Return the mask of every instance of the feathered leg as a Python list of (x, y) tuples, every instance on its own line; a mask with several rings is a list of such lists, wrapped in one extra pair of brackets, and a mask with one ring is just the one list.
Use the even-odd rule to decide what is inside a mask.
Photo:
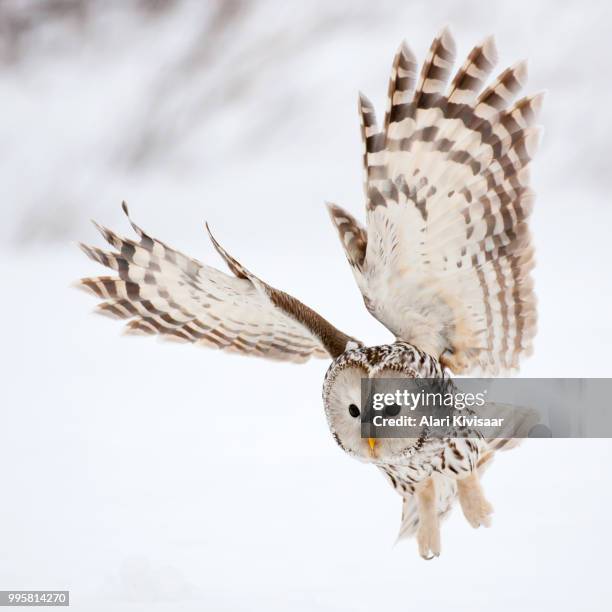
[(477, 471), (473, 471), (466, 477), (457, 481), (458, 491), (458, 495), (463, 512), (466, 518), (472, 527), (477, 528), (481, 526), (489, 527), (491, 523), (491, 519), (490, 515), (493, 511), (493, 506), (486, 500)]
[(440, 532), (439, 519), (436, 504), (436, 495), (435, 486), (433, 478), (430, 478), (416, 486), (416, 494), (419, 516), (419, 525), (417, 533), (417, 540), (420, 556), (428, 561), (440, 555)]

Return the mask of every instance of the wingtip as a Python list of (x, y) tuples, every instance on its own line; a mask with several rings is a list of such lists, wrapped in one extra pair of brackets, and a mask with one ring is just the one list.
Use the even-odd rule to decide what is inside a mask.
[(83, 282), (83, 279), (79, 279), (71, 282), (68, 284), (68, 288), (72, 289), (76, 289), (81, 291), (86, 290), (86, 287)]
[(360, 90), (358, 92), (358, 100), (359, 110), (362, 111), (367, 109), (368, 110), (372, 110), (373, 106), (371, 102), (367, 96)]
[(252, 282), (255, 277), (225, 250), (215, 238), (213, 235), (207, 222), (205, 222), (205, 226), (211, 241), (218, 254), (222, 257), (232, 272), (239, 278), (249, 278)]
[(497, 46), (494, 35), (489, 35), (482, 41), (481, 45), (485, 56), (488, 62), (493, 66), (497, 64), (499, 58)]
[(91, 254), (91, 247), (82, 242), (77, 242), (76, 245), (80, 250), (88, 256)]
[(131, 327), (129, 323), (122, 328), (120, 333), (122, 337), (147, 337), (152, 335), (151, 332), (145, 331), (139, 327)]
[(528, 77), (528, 60), (529, 59), (525, 58), (515, 63), (511, 68), (513, 72), (516, 79), (521, 87), (525, 85)]
[(215, 238), (210, 227), (209, 223), (205, 219), (204, 223), (205, 229), (210, 239), (216, 247), (218, 243)]
[(456, 53), (456, 43), (451, 31), (450, 26), (447, 24), (441, 28), (436, 38), (440, 40), (445, 48), (453, 55)]
[(442, 39), (446, 37), (452, 36), (450, 28), (450, 25), (447, 23), (442, 26), (438, 32), (437, 37)]
[(209, 224), (206, 220), (205, 223), (205, 228), (210, 239), (215, 249), (224, 259), (228, 256), (225, 251), (213, 234)]
[(69, 284), (69, 288), (74, 289), (85, 292), (90, 295), (94, 295), (98, 297), (104, 297), (94, 288), (92, 279), (88, 277), (84, 277), (70, 283)]
[(104, 237), (106, 237), (107, 233), (108, 233), (106, 229), (99, 223), (95, 220), (94, 219), (90, 219), (90, 221), (99, 233)]
[(400, 44), (398, 50), (398, 54), (402, 54), (405, 58), (411, 60), (416, 61), (416, 58), (413, 52), (406, 39), (403, 39)]
[(336, 223), (335, 219), (337, 214), (338, 214), (339, 208), (337, 205), (331, 202), (327, 201), (325, 201), (325, 206), (329, 215), (331, 219), (334, 224)]
[[(373, 104), (363, 92), (359, 91), (358, 98), (358, 110), (359, 118), (362, 130), (371, 130), (378, 131), (375, 110)], [(368, 135), (370, 132), (362, 132), (362, 134)]]
[(538, 117), (541, 111), (543, 104), (544, 100), (548, 93), (548, 90), (541, 90), (532, 96), (530, 100), (530, 105), (535, 116)]
[(92, 309), (91, 313), (97, 315), (107, 318), (115, 320), (125, 320), (126, 317), (120, 315), (115, 311), (109, 308), (109, 302), (103, 302), (98, 304)]

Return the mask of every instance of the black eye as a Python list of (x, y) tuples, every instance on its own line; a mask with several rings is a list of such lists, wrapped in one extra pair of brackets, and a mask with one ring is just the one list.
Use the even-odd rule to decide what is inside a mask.
[(393, 405), (386, 406), (384, 411), (386, 416), (393, 417), (398, 415), (401, 409), (401, 407), (397, 404), (391, 404)]
[(349, 412), (352, 417), (356, 418), (360, 416), (360, 411), (356, 404), (350, 404), (348, 408)]

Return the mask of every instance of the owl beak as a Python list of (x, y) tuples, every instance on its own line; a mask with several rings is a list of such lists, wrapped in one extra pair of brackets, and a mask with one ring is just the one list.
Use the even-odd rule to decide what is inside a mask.
[(376, 438), (368, 438), (368, 442), (370, 449), (370, 456), (374, 457), (375, 455)]

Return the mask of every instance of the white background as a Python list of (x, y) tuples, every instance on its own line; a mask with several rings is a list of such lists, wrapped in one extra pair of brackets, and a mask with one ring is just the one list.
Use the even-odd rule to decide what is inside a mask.
[(492, 529), (472, 531), (457, 509), (443, 528), (443, 555), (429, 564), (418, 557), (414, 540), (394, 546), (401, 502), (374, 468), (354, 462), (337, 448), (327, 430), (319, 394), (327, 362), (293, 366), (121, 336), (118, 323), (90, 315), (94, 300), (69, 288), (73, 279), (103, 272), (79, 253), (72, 241), (99, 242), (89, 217), (128, 233), (119, 205), (126, 198), (136, 221), (167, 242), (208, 263), (222, 267), (202, 231), (207, 218), (221, 242), (256, 274), (305, 301), (346, 331), (372, 344), (391, 341), (390, 334), (366, 313), (322, 203), (327, 198), (363, 217), (356, 90), (365, 90), (382, 114), (390, 60), (403, 37), (421, 60), (440, 26), (450, 24), (461, 56), (486, 35), (496, 34), (501, 67), (529, 56), (530, 91), (549, 90), (542, 116), (546, 136), (532, 171), (538, 196), (532, 222), (537, 250), (536, 284), (541, 318), (534, 356), (523, 365), (522, 376), (609, 376), (612, 333), (609, 134), (611, 8), (606, 2), (227, 2), (4, 2), (0, 3), (0, 168), (2, 301), (0, 443), (0, 589), (69, 589), (74, 610), (439, 610), (606, 610), (612, 593), (609, 572), (612, 443), (606, 440), (532, 441), (498, 459), (485, 478), (486, 491), (496, 510)]

